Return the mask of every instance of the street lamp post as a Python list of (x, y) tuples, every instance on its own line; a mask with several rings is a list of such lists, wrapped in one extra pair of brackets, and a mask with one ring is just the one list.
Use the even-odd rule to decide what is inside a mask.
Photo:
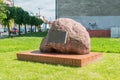
[(39, 15), (38, 15), (40, 19), (41, 15), (41, 9), (43, 8), (38, 8), (39, 12)]
[[(40, 10), (43, 8), (38, 8), (39, 11), (38, 16), (40, 19), (41, 15)], [(39, 31), (41, 32), (41, 27), (40, 25)]]
[(38, 8), (39, 12), (39, 15), (38, 15), (40, 19), (40, 12), (41, 8)]
[(14, 0), (12, 0), (13, 5), (14, 7)]

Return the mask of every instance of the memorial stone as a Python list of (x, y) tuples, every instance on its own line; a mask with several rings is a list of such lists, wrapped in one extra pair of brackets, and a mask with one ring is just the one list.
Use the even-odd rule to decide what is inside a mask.
[(45, 52), (56, 53), (71, 54), (88, 54), (90, 51), (90, 39), (89, 34), (85, 28), (84, 26), (83, 26), (79, 23), (71, 19), (67, 18), (62, 18), (58, 19), (52, 23), (52, 26), (47, 35), (42, 41), (40, 45), (40, 51), (44, 53)]
[(55, 30), (51, 31), (49, 35), (48, 36), (48, 43), (58, 43), (65, 44), (66, 43), (67, 33), (66, 31), (53, 31)]

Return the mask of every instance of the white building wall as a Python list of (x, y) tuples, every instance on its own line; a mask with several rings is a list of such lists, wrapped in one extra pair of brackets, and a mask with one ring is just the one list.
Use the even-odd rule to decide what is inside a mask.
[(119, 38), (120, 36), (120, 27), (112, 27), (111, 30), (111, 37), (114, 38)]
[(70, 18), (75, 20), (79, 22), (87, 28), (87, 29), (92, 30), (109, 30), (113, 27), (120, 27), (120, 16), (60, 16), (60, 18)]
[(120, 27), (120, 0), (56, 0), (56, 18), (71, 18), (79, 22), (84, 25), (87, 29), (94, 30), (110, 30), (112, 26), (113, 27)]

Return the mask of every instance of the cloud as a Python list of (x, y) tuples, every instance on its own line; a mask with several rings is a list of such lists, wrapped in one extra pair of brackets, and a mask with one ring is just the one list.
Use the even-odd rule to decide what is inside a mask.
[(41, 8), (40, 12), (41, 14), (42, 15), (49, 19), (51, 17), (53, 20), (55, 17), (55, 0), (14, 0), (16, 6), (20, 6), (21, 7), (25, 10), (29, 12), (33, 12), (34, 14), (39, 13), (38, 7), (39, 8)]

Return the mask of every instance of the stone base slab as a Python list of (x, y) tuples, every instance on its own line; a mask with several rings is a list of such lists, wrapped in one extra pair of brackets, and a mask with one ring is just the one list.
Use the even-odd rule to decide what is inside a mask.
[(90, 63), (100, 59), (102, 58), (102, 54), (97, 52), (91, 52), (90, 54), (82, 55), (71, 54), (67, 54), (53, 53), (42, 53), (38, 50), (36, 51), (32, 51), (28, 52), (18, 53), (17, 56), (18, 60), (32, 61), (37, 62), (45, 63), (52, 64), (58, 64), (70, 66), (84, 66)]

